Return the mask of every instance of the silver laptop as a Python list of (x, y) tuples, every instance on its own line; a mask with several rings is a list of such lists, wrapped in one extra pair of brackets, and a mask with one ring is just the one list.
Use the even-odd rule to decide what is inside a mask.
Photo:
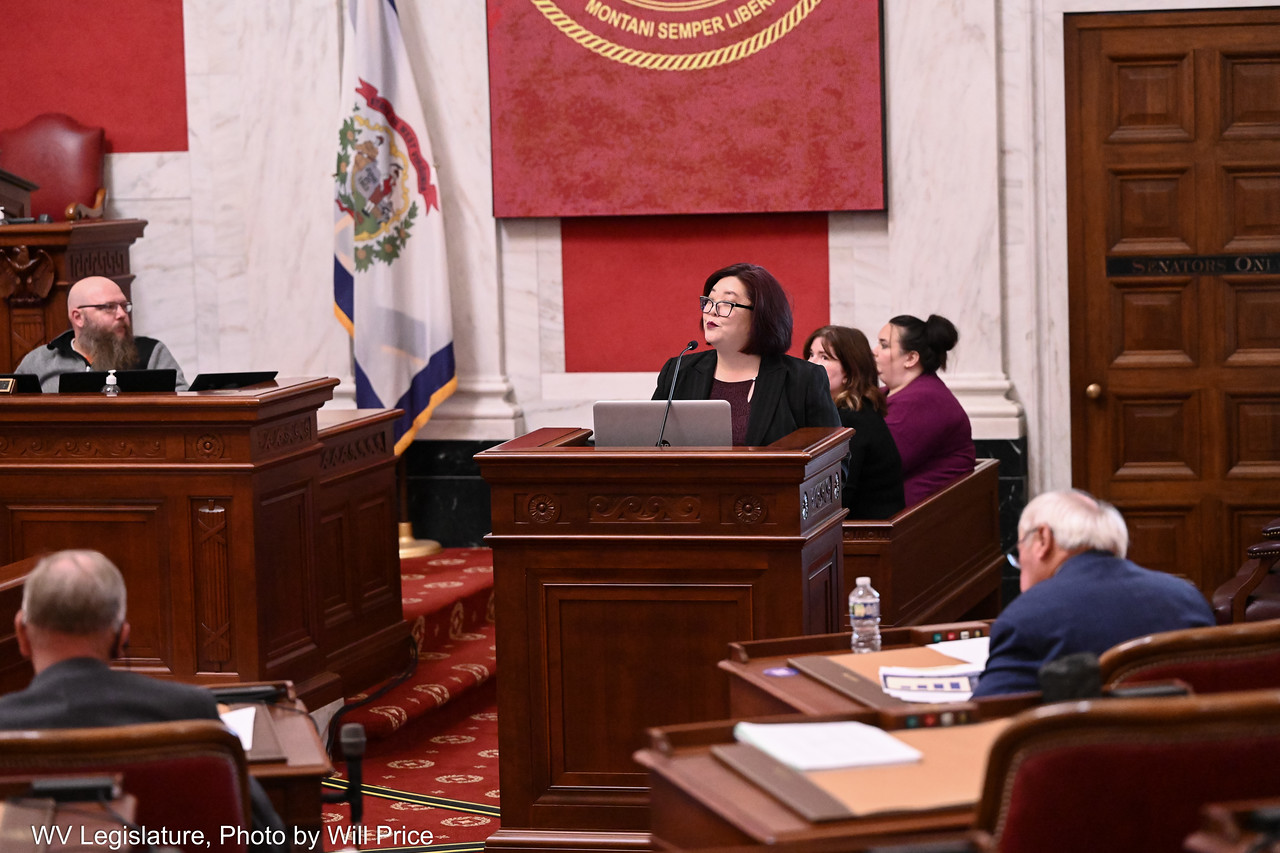
[(666, 444), (675, 447), (732, 447), (732, 423), (729, 403), (725, 400), (674, 400), (663, 432), (662, 424), (667, 405), (665, 400), (644, 401), (599, 401), (594, 404), (594, 440), (597, 447), (655, 447), (661, 432)]

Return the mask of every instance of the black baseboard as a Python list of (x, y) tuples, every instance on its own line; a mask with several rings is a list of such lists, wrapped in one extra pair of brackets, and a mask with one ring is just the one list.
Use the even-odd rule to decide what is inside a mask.
[[(1016, 439), (974, 441), (978, 458), (997, 458), (1000, 462), (999, 479), (999, 505), (1002, 548), (1007, 552), (1017, 546), (1017, 526), (1020, 515), (1028, 500), (1027, 441), (1025, 437)], [(1001, 584), (1001, 602), (1004, 607), (1020, 593), (1018, 571), (1006, 563)]]

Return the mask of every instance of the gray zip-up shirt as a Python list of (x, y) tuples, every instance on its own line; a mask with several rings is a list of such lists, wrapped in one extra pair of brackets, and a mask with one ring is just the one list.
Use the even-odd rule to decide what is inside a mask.
[[(64, 373), (91, 371), (92, 367), (86, 359), (72, 348), (73, 332), (68, 330), (46, 345), (31, 351), (22, 360), (14, 372), (20, 374), (35, 374), (39, 380), (44, 393), (58, 392), (59, 378)], [(139, 351), (139, 362), (134, 369), (174, 369), (176, 373), (176, 390), (187, 390), (188, 384), (180, 367), (173, 356), (163, 343), (153, 338), (138, 336), (134, 338)]]

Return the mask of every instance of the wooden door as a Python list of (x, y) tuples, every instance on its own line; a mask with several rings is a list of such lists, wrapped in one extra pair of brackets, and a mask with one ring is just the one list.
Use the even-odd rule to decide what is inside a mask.
[(1280, 515), (1280, 9), (1067, 16), (1065, 30), (1073, 479), (1076, 485), (1115, 503), (1129, 521), (1132, 559), (1143, 565), (1188, 577), (1208, 595), (1235, 572), (1266, 521)]

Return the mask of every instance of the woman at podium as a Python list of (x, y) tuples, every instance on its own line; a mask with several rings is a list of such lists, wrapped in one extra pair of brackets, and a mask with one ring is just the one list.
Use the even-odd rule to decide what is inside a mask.
[(653, 399), (662, 400), (670, 396), (677, 363), (682, 359), (672, 398), (681, 400), (722, 399), (730, 403), (734, 445), (766, 445), (804, 427), (838, 427), (842, 425), (830, 394), (826, 372), (820, 366), (786, 355), (792, 336), (792, 314), (788, 297), (777, 279), (761, 266), (741, 262), (716, 271), (707, 278), (699, 301), (704, 340), (712, 349), (669, 359), (660, 373)]

